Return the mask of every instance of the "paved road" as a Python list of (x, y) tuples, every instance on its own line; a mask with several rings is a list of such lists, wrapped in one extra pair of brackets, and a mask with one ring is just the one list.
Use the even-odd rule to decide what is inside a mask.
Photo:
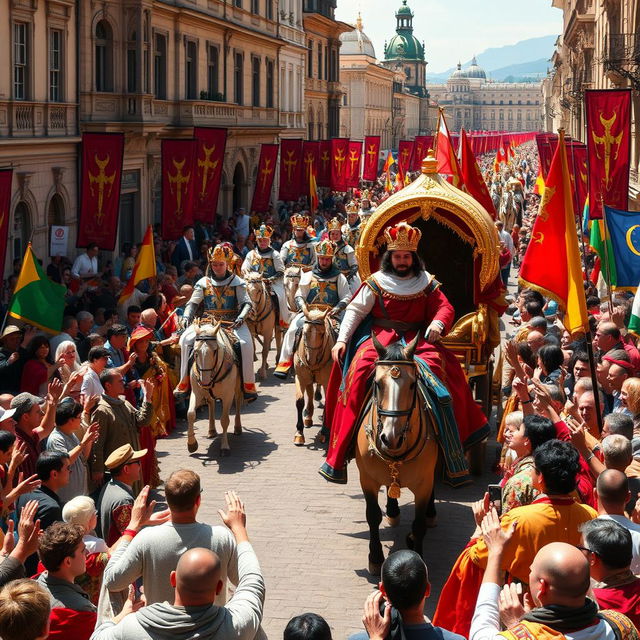
[[(217, 509), (224, 504), (224, 490), (235, 489), (246, 503), (249, 533), (261, 563), (267, 583), (267, 597), (263, 626), (270, 639), (280, 638), (287, 621), (300, 613), (312, 611), (326, 617), (336, 640), (361, 629), (361, 606), (375, 584), (367, 572), (368, 532), (364, 511), (364, 502), (355, 465), (351, 463), (349, 482), (343, 486), (328, 483), (317, 474), (325, 450), (313, 442), (318, 427), (307, 429), (307, 446), (295, 447), (292, 443), (294, 432), (294, 387), (292, 382), (282, 383), (272, 378), (260, 386), (260, 399), (244, 410), (242, 420), (244, 432), (241, 436), (230, 436), (231, 456), (220, 458), (219, 441), (206, 439), (207, 425), (202, 413), (197, 423), (201, 450), (190, 456), (186, 448), (186, 425), (181, 422), (170, 438), (158, 442), (158, 453), (163, 480), (173, 470), (186, 467), (197, 471), (203, 479), (203, 503), (200, 513), (201, 520), (213, 523), (218, 521)], [(439, 526), (427, 531), (425, 557), (433, 584), (432, 599), (428, 601), (427, 613), (432, 614), (441, 587), (457, 555), (468, 540), (473, 528), (469, 503), (480, 496), (487, 483), (493, 481), (489, 473), (472, 484), (456, 491), (438, 483), (436, 490)], [(401, 500), (401, 525), (395, 529), (382, 527), (381, 535), (385, 553), (402, 548), (413, 517), (410, 493), (403, 489)], [(490, 444), (487, 459), (493, 459), (493, 448)]]

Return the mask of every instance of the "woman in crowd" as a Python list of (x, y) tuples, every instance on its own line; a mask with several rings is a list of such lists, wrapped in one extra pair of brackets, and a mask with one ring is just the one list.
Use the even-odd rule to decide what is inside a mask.
[(71, 341), (63, 341), (58, 346), (55, 353), (55, 358), (56, 362), (61, 361), (62, 363), (58, 371), (58, 375), (65, 386), (67, 395), (77, 401), (80, 401), (80, 392), (83, 376), (87, 366), (80, 365), (78, 355), (75, 343)]
[(629, 410), (633, 418), (634, 426), (634, 439), (640, 437), (640, 378), (635, 377), (624, 380), (621, 390), (620, 397), (621, 406)]
[(44, 336), (40, 335), (35, 337), (29, 344), (27, 348), (27, 358), (23, 369), (20, 388), (22, 392), (28, 392), (38, 396), (42, 396), (46, 395), (47, 386), (51, 378), (59, 368), (66, 362), (61, 358), (55, 364), (51, 361), (50, 354), (50, 347), (48, 339)]
[(564, 361), (564, 355), (560, 346), (550, 345), (546, 345), (539, 350), (538, 355), (538, 368), (536, 372), (537, 376), (542, 383), (547, 384), (556, 384), (563, 373), (561, 367)]

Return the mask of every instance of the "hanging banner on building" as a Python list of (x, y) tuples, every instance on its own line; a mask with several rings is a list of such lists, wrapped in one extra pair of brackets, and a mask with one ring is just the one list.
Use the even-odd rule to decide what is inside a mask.
[[(303, 144), (302, 158), (303, 156), (303, 180), (304, 190), (310, 197), (313, 196), (311, 184), (311, 176), (317, 176), (320, 153), (320, 143), (317, 141), (305, 141)], [(315, 180), (314, 183), (314, 187), (315, 195), (317, 195), (317, 190), (315, 187)]]
[(115, 247), (118, 224), (124, 142), (124, 133), (83, 133), (82, 139), (81, 181), (80, 190), (80, 209), (77, 240), (77, 247), (85, 247), (92, 243), (97, 243), (100, 249), (112, 251)]
[(347, 171), (348, 165), (347, 161), (349, 146), (349, 140), (345, 138), (334, 138), (330, 140), (331, 148), (331, 164), (330, 185), (333, 190), (343, 192), (347, 190)]
[(414, 142), (413, 157), (410, 170), (413, 171), (420, 171), (422, 161), (427, 155), (429, 148), (429, 140), (430, 136), (415, 136)]
[(198, 141), (193, 139), (163, 139), (161, 145), (162, 187), (162, 232), (164, 240), (171, 240), (178, 239), (182, 234), (184, 226), (193, 224), (194, 218), (194, 203), (197, 177), (196, 168), (196, 161), (198, 146)]
[(363, 181), (374, 181), (377, 179), (378, 171), (378, 163), (380, 152), (380, 136), (366, 136), (364, 146), (364, 158), (362, 176)]
[(403, 181), (408, 171), (411, 170), (413, 160), (414, 142), (412, 141), (401, 140), (399, 143), (397, 160), (399, 172)]
[(251, 210), (259, 213), (263, 213), (267, 211), (271, 201), (272, 190), (278, 154), (278, 144), (262, 144), (252, 202), (251, 206)]
[(317, 185), (321, 187), (329, 187), (331, 179), (331, 140), (323, 140), (319, 142), (319, 161), (317, 177)]
[(630, 168), (631, 100), (631, 89), (621, 90), (585, 90), (585, 106), (587, 125), (587, 142), (588, 154), (590, 219), (602, 218), (602, 204), (617, 209), (626, 210), (628, 205), (629, 172)]
[(577, 217), (582, 217), (584, 207), (588, 191), (588, 176), (587, 147), (585, 144), (575, 141), (566, 141), (567, 155), (570, 170), (573, 193), (574, 210)]
[(360, 170), (362, 151), (362, 141), (349, 141), (347, 164), (347, 180), (346, 184), (348, 188), (358, 188), (360, 183)]
[(211, 224), (215, 221), (219, 195), (227, 136), (227, 128), (194, 127), (194, 136), (197, 141), (197, 151), (194, 208), (194, 220), (201, 222)]
[(538, 150), (542, 175), (545, 180), (550, 168), (553, 153), (551, 149), (550, 141), (553, 137), (557, 141), (557, 135), (548, 133), (538, 133), (535, 137)]
[(13, 169), (2, 169), (0, 172), (0, 269), (4, 272), (8, 239), (8, 234), (10, 215)]
[(302, 139), (282, 139), (280, 145), (280, 172), (279, 199), (285, 201), (290, 201), (297, 200), (303, 191), (302, 186), (303, 165), (302, 150)]

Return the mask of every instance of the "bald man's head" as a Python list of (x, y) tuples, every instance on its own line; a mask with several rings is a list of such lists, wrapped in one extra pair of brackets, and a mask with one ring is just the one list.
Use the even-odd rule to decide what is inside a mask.
[(221, 575), (221, 565), (220, 560), (216, 553), (204, 548), (194, 548), (187, 551), (180, 557), (175, 571), (172, 575), (172, 582), (176, 590), (176, 604), (180, 603), (183, 606), (194, 606), (213, 602), (217, 593), (219, 593), (222, 586)]
[(544, 345), (544, 335), (539, 331), (535, 330), (529, 332), (527, 336), (526, 340), (529, 346), (534, 353), (537, 353), (540, 348)]
[(588, 560), (578, 548), (563, 542), (555, 542), (544, 546), (537, 553), (532, 564), (529, 578), (531, 593), (537, 606), (554, 604), (573, 607), (582, 605), (590, 586), (590, 576)]
[(596, 487), (598, 498), (602, 505), (624, 505), (628, 502), (629, 490), (628, 479), (624, 473), (616, 469), (605, 469), (599, 476), (597, 480)]

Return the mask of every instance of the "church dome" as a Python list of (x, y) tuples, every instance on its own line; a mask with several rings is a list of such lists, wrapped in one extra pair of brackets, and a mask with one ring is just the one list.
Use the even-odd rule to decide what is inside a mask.
[(358, 15), (355, 29), (350, 32), (342, 33), (340, 36), (341, 45), (340, 50), (340, 55), (366, 55), (375, 58), (375, 50), (369, 37), (362, 30), (363, 27), (360, 15)]
[(457, 69), (453, 72), (449, 78), (449, 80), (453, 80), (467, 77), (467, 75), (462, 71), (460, 61), (457, 65)]
[(386, 61), (399, 60), (417, 60), (424, 61), (425, 57), (424, 45), (413, 35), (413, 14), (411, 10), (407, 5), (407, 0), (402, 0), (402, 4), (396, 13), (397, 26), (395, 35), (391, 38), (386, 47), (384, 53)]
[(471, 64), (469, 68), (464, 71), (464, 75), (468, 78), (473, 78), (486, 80), (486, 72), (482, 67), (478, 65), (476, 58), (474, 54)]

